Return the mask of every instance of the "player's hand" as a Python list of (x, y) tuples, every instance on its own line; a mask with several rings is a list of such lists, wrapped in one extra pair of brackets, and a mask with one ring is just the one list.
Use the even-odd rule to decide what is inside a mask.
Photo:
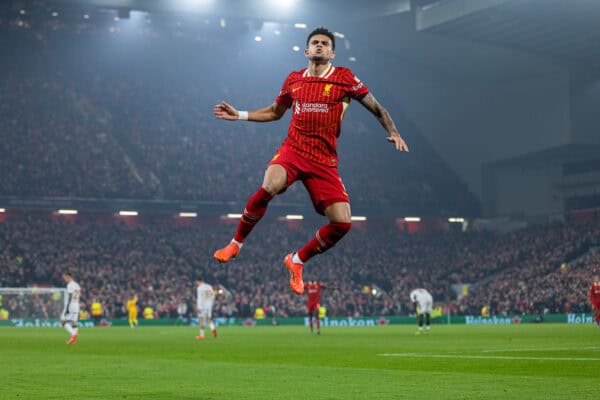
[(407, 145), (403, 139), (397, 132), (392, 132), (388, 138), (387, 136), (387, 141), (390, 142), (395, 143), (396, 150), (403, 152), (409, 152), (408, 146)]
[(236, 108), (227, 103), (228, 102), (223, 101), (215, 106), (213, 110), (214, 115), (219, 119), (227, 120), (231, 121), (235, 121), (239, 119), (239, 114)]

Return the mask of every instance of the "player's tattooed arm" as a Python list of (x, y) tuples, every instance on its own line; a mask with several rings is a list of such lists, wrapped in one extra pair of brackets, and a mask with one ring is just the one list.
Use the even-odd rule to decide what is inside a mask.
[(361, 104), (375, 116), (383, 127), (390, 135), (387, 140), (394, 143), (397, 150), (407, 152), (409, 151), (408, 147), (403, 139), (400, 135), (388, 111), (381, 105), (371, 93), (367, 93), (363, 98), (359, 100)]

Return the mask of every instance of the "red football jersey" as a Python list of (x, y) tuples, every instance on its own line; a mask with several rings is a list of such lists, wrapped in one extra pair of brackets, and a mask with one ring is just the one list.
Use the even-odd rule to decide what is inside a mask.
[(342, 119), (351, 99), (359, 99), (365, 96), (370, 90), (347, 68), (330, 65), (320, 77), (308, 76), (308, 68), (290, 73), (283, 84), (280, 94), (275, 101), (279, 104), (292, 109), (292, 117), (287, 137), (283, 144), (291, 147), (300, 155), (310, 160), (330, 166), (337, 166), (338, 161), (337, 152), (337, 139), (340, 134)]
[(594, 304), (600, 304), (600, 282), (594, 282), (591, 286), (589, 294), (589, 298), (591, 303)]
[(320, 295), (321, 289), (326, 288), (326, 286), (319, 282), (313, 283), (307, 282), (304, 286), (307, 292), (307, 304), (319, 304), (320, 302)]

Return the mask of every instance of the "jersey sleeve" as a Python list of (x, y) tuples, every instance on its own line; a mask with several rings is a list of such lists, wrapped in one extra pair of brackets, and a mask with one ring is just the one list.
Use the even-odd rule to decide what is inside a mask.
[(275, 100), (276, 103), (283, 106), (287, 108), (291, 108), (293, 101), (290, 90), (289, 85), (291, 74), (286, 78), (286, 79), (283, 84), (279, 94)]
[(351, 70), (347, 69), (344, 74), (343, 79), (344, 83), (348, 85), (347, 94), (353, 99), (359, 100), (369, 93), (369, 89), (367, 87)]
[(68, 294), (72, 294), (75, 293), (76, 289), (75, 285), (71, 283), (70, 282), (67, 286), (67, 292)]

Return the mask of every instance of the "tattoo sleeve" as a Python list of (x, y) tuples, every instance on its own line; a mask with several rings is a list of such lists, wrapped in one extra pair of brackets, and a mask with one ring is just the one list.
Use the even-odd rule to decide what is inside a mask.
[(371, 93), (367, 93), (363, 98), (359, 100), (361, 104), (375, 116), (386, 131), (391, 133), (392, 131), (397, 132), (397, 129), (390, 115), (386, 109), (379, 103)]

